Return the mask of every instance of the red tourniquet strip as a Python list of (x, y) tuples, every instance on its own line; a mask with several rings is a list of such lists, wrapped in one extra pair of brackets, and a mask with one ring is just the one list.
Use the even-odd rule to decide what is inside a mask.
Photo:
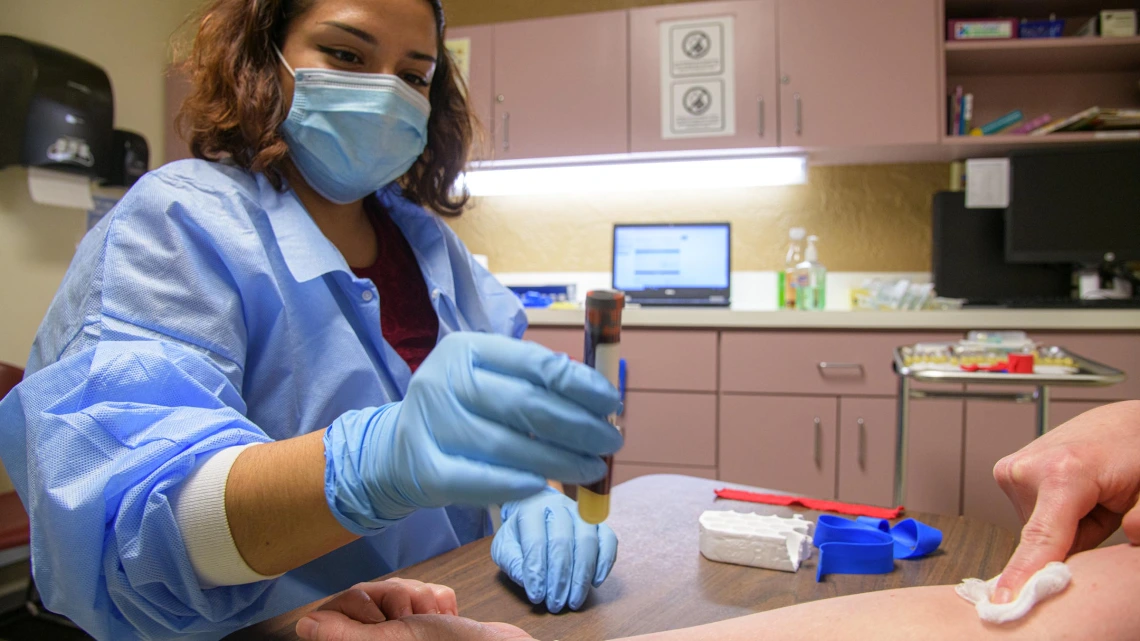
[(886, 519), (895, 519), (905, 512), (905, 508), (901, 506), (894, 508), (887, 508), (785, 495), (757, 493), (725, 488), (714, 491), (718, 498), (765, 504), (787, 506), (798, 505), (813, 510)]

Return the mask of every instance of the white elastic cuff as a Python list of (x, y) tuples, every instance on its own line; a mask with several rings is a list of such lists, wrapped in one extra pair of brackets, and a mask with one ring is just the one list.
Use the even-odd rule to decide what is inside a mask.
[(192, 566), (203, 588), (248, 584), (273, 579), (278, 577), (261, 575), (249, 567), (241, 555), (232, 536), (225, 508), (225, 493), (229, 472), (239, 454), (252, 444), (224, 449), (214, 453), (199, 463), (170, 496), (174, 515)]

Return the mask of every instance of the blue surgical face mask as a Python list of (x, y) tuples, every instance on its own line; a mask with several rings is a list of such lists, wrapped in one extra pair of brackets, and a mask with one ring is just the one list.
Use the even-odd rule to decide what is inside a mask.
[(295, 85), (292, 107), (281, 129), (293, 162), (311, 187), (328, 200), (340, 204), (355, 202), (391, 183), (409, 170), (424, 151), (427, 140), (427, 124), (431, 109), (429, 100), (395, 75), (370, 74), (321, 69), (292, 69), (278, 49), (277, 54), (288, 71), (294, 75)]

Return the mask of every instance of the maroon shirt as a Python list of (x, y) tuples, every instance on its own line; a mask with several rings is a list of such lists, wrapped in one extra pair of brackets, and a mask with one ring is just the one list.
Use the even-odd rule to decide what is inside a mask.
[(433, 307), (427, 286), (413, 251), (400, 229), (375, 199), (369, 198), (365, 204), (371, 217), (377, 238), (378, 258), (372, 266), (352, 269), (357, 277), (371, 280), (378, 289), (381, 315), (381, 329), (383, 337), (415, 372), (437, 343), (439, 331), (439, 320)]

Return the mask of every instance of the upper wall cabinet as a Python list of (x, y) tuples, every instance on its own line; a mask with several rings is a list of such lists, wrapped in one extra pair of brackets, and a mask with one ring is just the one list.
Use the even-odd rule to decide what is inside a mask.
[(618, 11), (494, 25), (494, 158), (498, 160), (622, 153), (628, 152), (628, 12)]
[(779, 61), (781, 76), (781, 145), (799, 147), (843, 147), (938, 143), (940, 92), (938, 86), (941, 18), (936, 0), (779, 0)]
[(477, 130), (481, 132), (472, 151), (472, 158), (478, 160), (490, 158), (493, 117), (493, 64), (494, 26), (479, 26), (472, 27), (449, 29), (447, 37), (447, 44), (457, 62), (468, 89), (468, 102), (479, 125)]
[(737, 0), (634, 9), (630, 13), (630, 103), (631, 152), (770, 147), (778, 145), (777, 88), (776, 0)]

